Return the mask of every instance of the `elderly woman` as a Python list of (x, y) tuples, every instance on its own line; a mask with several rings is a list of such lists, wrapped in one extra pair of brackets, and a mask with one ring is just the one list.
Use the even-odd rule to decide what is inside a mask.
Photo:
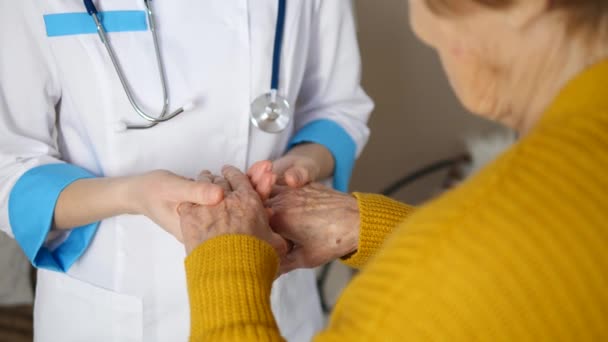
[[(523, 139), (469, 181), (424, 207), (416, 209), (380, 196), (365, 194), (346, 195), (314, 184), (300, 189), (279, 188), (267, 203), (272, 215), (269, 223), (260, 198), (247, 177), (232, 167), (224, 168), (223, 177), (202, 174), (202, 181), (221, 184), (227, 193), (223, 203), (213, 207), (182, 205), (182, 228), (189, 257), (186, 261), (192, 316), (191, 340), (282, 340), (269, 306), (270, 287), (280, 267), (282, 273), (294, 268), (315, 266), (337, 257), (363, 270), (345, 291), (325, 331), (316, 338), (320, 341), (394, 340), (608, 340), (608, 93), (608, 25), (608, 2), (604, 0), (410, 0), (412, 26), (419, 37), (437, 50), (459, 98), (471, 111), (513, 127), (521, 133)], [(272, 174), (252, 175), (254, 186)], [(288, 251), (286, 240), (295, 244)]]

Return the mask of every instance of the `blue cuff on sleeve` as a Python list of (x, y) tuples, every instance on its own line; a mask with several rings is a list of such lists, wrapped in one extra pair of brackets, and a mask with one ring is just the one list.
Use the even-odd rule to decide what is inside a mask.
[(65, 273), (84, 252), (90, 243), (98, 227), (98, 223), (88, 225), (73, 229), (65, 241), (52, 251), (43, 246), (48, 234), (52, 227), (55, 207), (59, 195), (67, 186), (78, 179), (93, 178), (92, 174), (78, 167), (68, 164), (50, 164), (36, 167), (26, 172), (17, 182), (11, 192), (9, 199), (9, 220), (15, 238), (32, 264), (36, 267)]
[(348, 187), (355, 161), (356, 153), (356, 144), (352, 137), (338, 124), (332, 120), (322, 119), (311, 122), (298, 131), (289, 144), (289, 148), (301, 143), (315, 143), (320, 144), (329, 149), (333, 156), (335, 161), (335, 168), (333, 182), (334, 188), (340, 191), (346, 192)]

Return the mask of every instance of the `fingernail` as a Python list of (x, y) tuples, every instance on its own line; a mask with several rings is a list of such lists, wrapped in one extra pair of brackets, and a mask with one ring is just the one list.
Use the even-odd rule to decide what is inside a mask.
[(302, 181), (302, 177), (303, 178), (299, 171), (296, 171), (292, 174), (295, 185), (300, 185)]
[(266, 213), (268, 217), (272, 217), (274, 213), (273, 209), (269, 207), (266, 207), (268, 208), (264, 208), (266, 209)]
[(208, 204), (213, 205), (219, 203), (223, 198), (224, 192), (223, 194), (223, 189), (216, 187), (217, 188), (210, 189), (206, 192)]
[(215, 196), (219, 202), (220, 201), (223, 199), (224, 195), (224, 189), (218, 186), (219, 187), (215, 190), (216, 194)]
[(264, 189), (268, 191), (270, 191), (273, 184), (273, 178), (274, 177), (270, 176), (265, 179)]
[(288, 252), (285, 256), (285, 259), (289, 261), (290, 262), (294, 262), (296, 259), (295, 255), (290, 252), (292, 251)]

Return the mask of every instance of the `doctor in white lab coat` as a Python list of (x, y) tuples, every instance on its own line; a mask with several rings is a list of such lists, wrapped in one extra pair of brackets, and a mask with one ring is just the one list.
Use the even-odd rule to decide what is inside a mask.
[[(373, 105), (360, 86), (360, 63), (350, 0), (288, 0), (284, 32), (279, 93), (295, 105), (295, 115), (288, 128), (278, 135), (262, 132), (250, 123), (250, 102), (269, 90), (278, 0), (189, 0), (153, 1), (160, 44), (172, 109), (194, 99), (194, 109), (148, 130), (117, 130), (118, 122), (143, 123), (128, 101), (108, 55), (81, 0), (0, 0), (0, 228), (15, 238), (38, 271), (35, 310), (35, 341), (186, 341), (189, 333), (189, 312), (183, 263), (185, 253), (179, 234), (176, 206), (181, 202), (210, 203), (222, 197), (217, 188), (193, 182), (202, 168), (218, 172), (225, 163), (247, 170), (259, 160), (276, 160), (278, 173), (300, 166), (304, 181), (330, 177), (337, 188), (346, 190), (352, 166), (368, 137), (367, 119)], [(163, 97), (143, 0), (95, 0), (106, 30), (137, 101), (149, 112), (160, 112)], [(300, 269), (276, 280), (272, 295), (273, 308), (283, 335), (291, 341), (307, 341), (323, 324), (313, 271)]]

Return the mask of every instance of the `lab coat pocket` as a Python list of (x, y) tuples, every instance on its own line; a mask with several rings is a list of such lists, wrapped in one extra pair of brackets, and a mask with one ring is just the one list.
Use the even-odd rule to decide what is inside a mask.
[(40, 270), (35, 305), (35, 341), (60, 341), (64, 342), (77, 341), (126, 341), (143, 341), (143, 305), (141, 299), (107, 290), (73, 278), (67, 275), (48, 271)]
[(272, 309), (276, 320), (282, 335), (290, 342), (310, 341), (318, 331), (322, 328), (323, 322), (322, 314), (318, 292), (316, 286), (314, 270), (302, 269), (293, 271), (280, 277), (273, 285), (271, 296)]

